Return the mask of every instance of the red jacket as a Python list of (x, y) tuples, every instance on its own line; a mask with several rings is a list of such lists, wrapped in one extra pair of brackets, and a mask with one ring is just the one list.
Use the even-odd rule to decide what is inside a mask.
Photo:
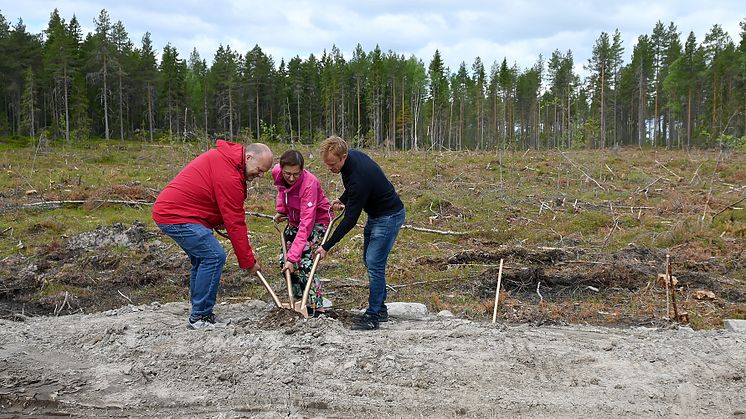
[(298, 228), (298, 232), (287, 254), (287, 260), (294, 263), (300, 261), (304, 249), (315, 224), (327, 225), (330, 223), (329, 210), (331, 206), (321, 187), (320, 182), (312, 173), (304, 169), (294, 184), (288, 187), (284, 180), (279, 164), (272, 169), (272, 176), (278, 191), (276, 206), (277, 213), (287, 214), (289, 223)]
[(211, 229), (224, 224), (241, 268), (252, 268), (256, 262), (248, 238), (244, 209), (244, 201), (246, 197), (246, 182), (244, 170), (244, 146), (223, 140), (217, 140), (216, 148), (203, 153), (192, 161), (165, 187), (156, 200), (152, 210), (153, 220), (159, 224), (200, 224)]

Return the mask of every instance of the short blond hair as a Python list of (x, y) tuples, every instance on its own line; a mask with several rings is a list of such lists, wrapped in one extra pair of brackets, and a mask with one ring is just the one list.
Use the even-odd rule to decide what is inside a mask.
[(348, 151), (348, 147), (346, 142), (342, 138), (338, 136), (331, 136), (322, 142), (320, 146), (321, 153), (322, 159), (326, 157), (330, 152), (339, 158), (341, 158), (346, 155)]

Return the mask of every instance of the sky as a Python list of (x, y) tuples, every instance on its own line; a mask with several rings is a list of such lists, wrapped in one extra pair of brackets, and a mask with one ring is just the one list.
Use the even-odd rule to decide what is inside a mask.
[(40, 33), (47, 27), (50, 14), (56, 7), (67, 23), (75, 14), (85, 34), (94, 30), (94, 20), (104, 8), (113, 22), (122, 21), (134, 45), (139, 48), (144, 32), (150, 32), (154, 48), (160, 53), (168, 42), (178, 50), (181, 58), (188, 59), (194, 47), (209, 64), (221, 43), (244, 55), (257, 44), (277, 64), (297, 56), (305, 60), (311, 53), (319, 57), (335, 45), (349, 61), (357, 43), (368, 53), (378, 45), (384, 52), (391, 51), (408, 58), (413, 55), (428, 65), (437, 49), (452, 73), (464, 62), (469, 70), (476, 57), (480, 57), (487, 70), (506, 59), (509, 65), (517, 64), (522, 70), (534, 66), (541, 54), (546, 61), (556, 49), (563, 53), (572, 50), (577, 73), (582, 74), (595, 42), (603, 31), (612, 34), (618, 29), (622, 36), (626, 64), (639, 35), (650, 34), (659, 19), (667, 28), (671, 21), (677, 26), (683, 43), (692, 30), (700, 43), (715, 23), (719, 24), (737, 44), (741, 37), (740, 22), (746, 19), (746, 8), (742, 0), (661, 0), (598, 1), (464, 0), (457, 1), (385, 0), (310, 0), (300, 1), (278, 0), (147, 0), (87, 1), (0, 0), (0, 12), (13, 26), (21, 17), (29, 32)]

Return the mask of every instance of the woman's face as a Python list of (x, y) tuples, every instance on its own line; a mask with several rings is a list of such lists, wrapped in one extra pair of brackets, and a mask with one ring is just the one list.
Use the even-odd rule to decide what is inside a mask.
[(298, 179), (302, 171), (300, 166), (294, 165), (287, 165), (282, 167), (281, 166), (281, 170), (283, 178), (287, 184), (292, 186)]

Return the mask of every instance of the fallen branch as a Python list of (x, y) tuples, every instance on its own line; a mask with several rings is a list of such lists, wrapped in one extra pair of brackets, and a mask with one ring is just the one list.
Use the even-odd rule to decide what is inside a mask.
[(433, 283), (453, 281), (462, 279), (464, 279), (459, 277), (455, 277), (453, 278), (446, 278), (434, 280), (424, 281), (419, 281), (405, 284), (401, 284), (391, 285), (390, 287), (395, 289), (418, 285), (425, 285)]
[(698, 175), (699, 170), (702, 166), (705, 163), (703, 162), (702, 164), (701, 162), (695, 171), (693, 175), (689, 184), (690, 184), (690, 187), (693, 183), (695, 178), (700, 176)]
[(88, 203), (99, 203), (104, 204), (108, 203), (139, 206), (142, 205), (147, 205), (152, 206), (153, 202), (130, 200), (121, 200), (99, 199), (92, 200), (71, 200), (49, 201), (43, 201), (20, 205), (19, 208), (33, 208), (50, 206), (51, 207), (59, 207), (65, 205), (82, 205)]
[[(147, 205), (151, 206), (155, 203), (151, 202), (132, 200), (117, 200), (97, 199), (95, 200), (75, 200), (53, 201), (44, 201), (20, 205), (21, 208), (53, 207), (57, 207), (65, 205), (80, 205), (93, 202), (106, 204), (105, 203), (140, 206), (138, 205)], [(415, 231), (445, 235), (466, 235), (471, 232), (462, 232), (447, 230), (440, 230), (413, 226), (410, 224), (402, 225), (401, 229), (410, 229)], [(273, 215), (266, 214), (247, 210), (244, 214), (261, 218), (274, 219)], [(7, 229), (1, 233), (7, 232)]]
[(259, 218), (274, 219), (274, 216), (257, 212), (250, 211), (246, 211), (245, 214), (247, 215), (259, 217)]
[(406, 225), (402, 225), (401, 229), (410, 229), (415, 231), (431, 233), (445, 235), (466, 235), (470, 232), (461, 232), (446, 230), (439, 230), (420, 227), (416, 227), (409, 224), (404, 224)]
[[(410, 224), (402, 225), (401, 229), (410, 229), (416, 231), (430, 233), (445, 235), (466, 235), (471, 233), (469, 232), (462, 232), (446, 230), (441, 230), (419, 227), (414, 226)], [(275, 216), (251, 211), (246, 211), (245, 214), (252, 216), (269, 219), (273, 219)]]
[(722, 155), (722, 149), (721, 149), (716, 162), (716, 165), (711, 176), (710, 185), (708, 192), (707, 198), (701, 219), (701, 222), (704, 222), (709, 206), (710, 198), (711, 198), (714, 180), (716, 174), (720, 163), (720, 159)]
[(619, 220), (615, 213), (612, 205), (610, 201), (609, 203), (609, 207), (612, 214), (613, 220), (613, 224), (609, 232), (605, 238), (602, 248), (606, 248), (607, 245), (610, 238), (615, 230), (619, 228)]
[(657, 160), (654, 162), (663, 168), (676, 177), (678, 181), (680, 181), (684, 178), (675, 173)]
[(126, 299), (130, 304), (134, 304), (132, 300), (127, 296), (120, 291), (118, 290), (119, 295)]
[(714, 218), (727, 210), (732, 208), (740, 203), (744, 201), (746, 201), (746, 196), (737, 201), (730, 204), (726, 206), (715, 214), (714, 214), (712, 218), (714, 219)]
[(639, 193), (642, 192), (647, 193), (648, 189), (654, 184), (656, 183), (664, 177), (660, 176), (645, 186), (641, 188), (640, 188), (635, 192)]
[(583, 170), (574, 162), (568, 157), (566, 156), (564, 152), (560, 151), (560, 154), (572, 164), (573, 166), (589, 179), (594, 182), (597, 186), (603, 190), (607, 190), (602, 186), (593, 178), (589, 175)]

